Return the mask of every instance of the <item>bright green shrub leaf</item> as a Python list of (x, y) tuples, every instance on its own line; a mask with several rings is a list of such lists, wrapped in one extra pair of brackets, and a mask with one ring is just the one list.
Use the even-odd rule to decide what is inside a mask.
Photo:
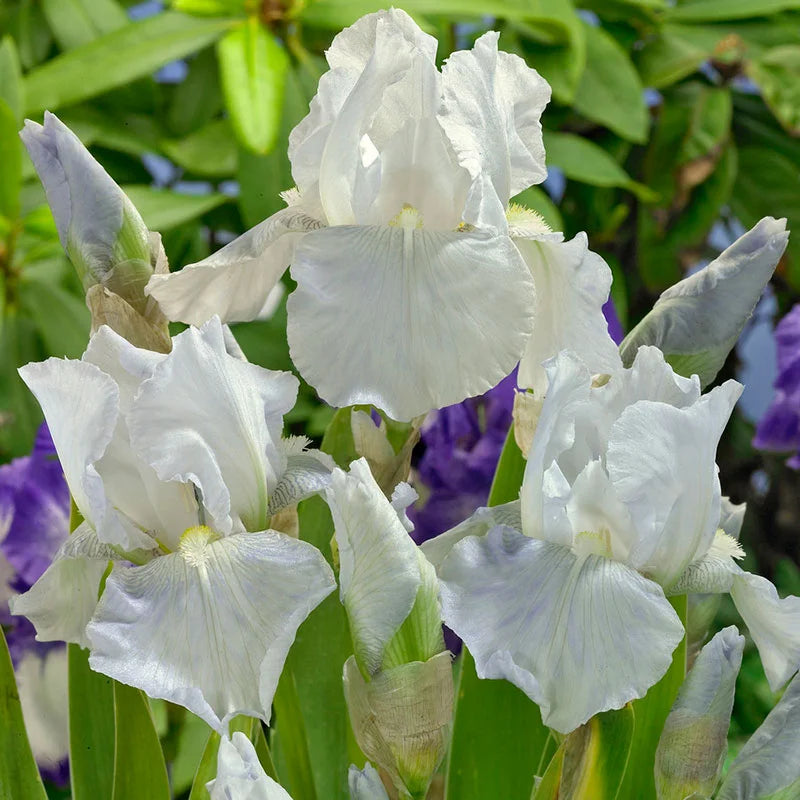
[(189, 61), (187, 74), (184, 80), (175, 85), (166, 117), (167, 127), (173, 136), (180, 137), (199, 130), (219, 114), (223, 107), (221, 90), (219, 84), (219, 72), (215, 48), (209, 47), (200, 52)]
[(690, 112), (689, 121), (685, 131), (677, 159), (677, 164), (684, 164), (707, 156), (725, 144), (729, 136), (732, 114), (732, 98), (730, 89), (726, 87), (715, 87), (697, 83), (687, 84), (689, 88), (688, 95), (681, 98), (681, 102)]
[(162, 129), (155, 119), (147, 115), (135, 113), (123, 113), (110, 115), (104, 111), (87, 105), (69, 110), (61, 116), (62, 121), (75, 132), (86, 146), (95, 144), (137, 157), (159, 150), (159, 142), (163, 135)]
[[(543, 725), (538, 707), (520, 690), (507, 681), (478, 679), (475, 669), (474, 660), (465, 647), (461, 656), (461, 670), (456, 689), (456, 701), (452, 741), (446, 769), (445, 800), (485, 800), (492, 797), (514, 800), (523, 800), (531, 795), (534, 775), (550, 737), (549, 730)], [(513, 436), (513, 428), (508, 434), (498, 465), (488, 501), (488, 505), (498, 505), (518, 498), (525, 466), (525, 462)]]
[(147, 75), (169, 62), (187, 55), (215, 41), (231, 26), (228, 20), (195, 18), (168, 10), (139, 22), (131, 23), (76, 49), (57, 57), (34, 69), (26, 77), (26, 113), (31, 114), (79, 102)]
[(9, 35), (0, 40), (0, 100), (5, 101), (19, 124), (22, 120), (24, 103), (22, 78), (18, 52), (14, 41)]
[[(31, 68), (46, 58), (52, 45), (52, 35), (43, 15), (41, 4), (32, 0), (22, 0), (16, 4), (15, 12), (10, 14), (6, 30), (14, 39), (17, 45), (21, 64), (26, 70)], [(3, 3), (0, 8), (3, 12), (11, 4)]]
[(597, 144), (576, 134), (545, 131), (546, 163), (559, 167), (568, 178), (599, 187), (618, 187), (627, 189), (646, 201), (652, 201), (657, 197), (651, 189), (631, 179), (625, 171), (610, 154)]
[(69, 708), (70, 775), (72, 800), (94, 800), (101, 797), (112, 798), (114, 775), (114, 740), (115, 734), (113, 681), (106, 676), (91, 670), (88, 664), (88, 652), (75, 644), (68, 644)]
[(700, 64), (710, 57), (727, 32), (720, 29), (702, 28), (688, 25), (666, 24), (661, 27), (658, 37), (644, 44), (637, 57), (636, 63), (644, 85), (660, 89), (673, 84), (696, 71)]
[(771, 49), (758, 59), (750, 63), (747, 70), (750, 77), (761, 89), (763, 97), (775, 116), (791, 135), (800, 137), (800, 45), (786, 45)]
[(172, 0), (172, 7), (179, 11), (200, 16), (228, 16), (243, 15), (248, 5), (247, 0)]
[(182, 139), (162, 141), (161, 146), (165, 154), (180, 166), (195, 174), (212, 177), (228, 177), (235, 173), (237, 166), (237, 151), (230, 123), (226, 118), (213, 121)]
[(572, 103), (574, 109), (587, 118), (603, 125), (624, 138), (637, 143), (644, 142), (647, 137), (649, 118), (644, 98), (644, 90), (638, 74), (626, 52), (610, 34), (600, 27), (584, 23), (586, 42), (586, 65)]
[(11, 659), (3, 632), (0, 627), (0, 800), (45, 800), (46, 794), (33, 757), (25, 728)]
[(129, 185), (122, 188), (135, 205), (149, 229), (163, 231), (193, 220), (231, 200), (227, 195), (215, 193), (193, 195), (138, 185)]
[(25, 281), (20, 283), (20, 300), (23, 310), (35, 323), (49, 354), (58, 357), (79, 358), (84, 351), (88, 340), (91, 323), (90, 315), (84, 301), (55, 284), (36, 280)]
[(725, 21), (753, 17), (767, 16), (783, 10), (795, 10), (800, 8), (796, 0), (684, 0), (669, 9), (668, 15), (671, 20), (685, 22)]
[(252, 17), (226, 34), (217, 47), (222, 89), (235, 133), (242, 145), (256, 153), (266, 154), (274, 147), (278, 135), (289, 61), (286, 51), (269, 30), (256, 18)]
[(10, 107), (4, 100), (0, 99), (0, 217), (4, 217), (9, 220), (16, 220), (20, 211), (20, 193), (22, 170), (22, 148), (18, 133), (18, 124), (16, 116)]
[(115, 741), (114, 778), (112, 800), (170, 800), (171, 794), (163, 753), (146, 695), (139, 689), (117, 682), (113, 682), (115, 722)]
[(209, 800), (209, 794), (206, 788), (206, 784), (215, 778), (217, 770), (217, 763), (220, 735), (213, 729), (210, 733), (194, 778), (188, 800)]
[(42, 0), (42, 8), (55, 39), (63, 50), (69, 50), (87, 44), (100, 36), (111, 32), (127, 25), (129, 21), (124, 9), (114, 0)]

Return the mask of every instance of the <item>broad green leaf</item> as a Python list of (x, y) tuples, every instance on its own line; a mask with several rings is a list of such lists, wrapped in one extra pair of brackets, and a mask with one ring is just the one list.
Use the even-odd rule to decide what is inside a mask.
[(584, 23), (586, 42), (586, 66), (572, 102), (574, 109), (587, 118), (603, 125), (624, 138), (637, 143), (644, 142), (647, 137), (649, 117), (644, 98), (644, 88), (630, 58), (614, 37), (600, 27)]
[(107, 112), (88, 106), (71, 109), (61, 116), (62, 121), (81, 139), (85, 146), (96, 144), (137, 157), (157, 151), (163, 132), (156, 120), (143, 114), (131, 113), (110, 116)]
[(161, 144), (164, 153), (177, 164), (190, 172), (211, 177), (230, 177), (235, 173), (237, 166), (237, 150), (230, 123), (227, 119), (220, 119), (211, 122), (198, 130), (179, 140), (164, 140)]
[[(673, 654), (672, 664), (664, 677), (650, 689), (644, 698), (633, 702), (634, 729), (629, 758), (631, 768), (627, 770), (616, 800), (655, 800), (655, 783), (653, 767), (655, 760), (655, 754), (664, 724), (686, 675), (686, 639), (684, 638)], [(685, 627), (687, 619), (687, 596), (668, 597)]]
[(253, 152), (264, 154), (272, 150), (278, 135), (289, 60), (284, 48), (267, 28), (255, 17), (250, 17), (247, 21), (227, 33), (219, 42), (217, 48), (222, 89), (233, 128), (241, 144)]
[(685, 104), (691, 109), (690, 121), (685, 132), (677, 160), (677, 164), (685, 164), (707, 156), (723, 145), (729, 137), (732, 114), (732, 98), (730, 89), (726, 87), (716, 87), (699, 84), (689, 84), (692, 88)]
[(25, 312), (35, 323), (49, 354), (58, 357), (79, 358), (85, 349), (88, 340), (91, 323), (90, 315), (84, 301), (56, 285), (39, 280), (21, 281), (20, 288), (20, 303)]
[(209, 800), (209, 794), (205, 785), (216, 777), (217, 763), (220, 735), (213, 729), (210, 733), (194, 778), (188, 800)]
[(725, 21), (744, 18), (767, 16), (783, 10), (795, 10), (800, 8), (797, 0), (684, 0), (669, 9), (668, 17), (674, 21), (690, 22)]
[(114, 775), (114, 739), (115, 733), (113, 681), (106, 676), (91, 670), (88, 663), (88, 652), (75, 644), (68, 644), (70, 773), (72, 800), (93, 800), (100, 797), (112, 798)]
[(576, 134), (546, 131), (544, 136), (547, 163), (560, 168), (567, 178), (599, 187), (618, 187), (627, 189), (645, 201), (652, 201), (657, 197), (651, 189), (634, 181), (608, 152), (595, 143)]
[(229, 201), (229, 197), (220, 193), (197, 194), (184, 194), (165, 189), (160, 189), (138, 185), (129, 185), (122, 188), (135, 205), (149, 229), (163, 231), (195, 219)]
[(127, 25), (129, 21), (124, 9), (114, 0), (42, 0), (42, 8), (55, 39), (63, 50), (68, 50), (82, 46), (105, 34)]
[[(52, 35), (43, 15), (41, 4), (32, 0), (21, 0), (9, 18), (7, 31), (14, 39), (17, 45), (22, 66), (26, 69), (30, 69), (47, 57), (52, 45)], [(0, 10), (9, 5), (5, 3), (0, 6)]]
[(559, 747), (547, 766), (543, 776), (537, 778), (533, 792), (531, 796), (531, 800), (559, 800), (559, 794), (565, 749), (563, 743)]
[(147, 698), (139, 689), (117, 682), (113, 682), (115, 725), (115, 737), (114, 780), (112, 800), (170, 800), (171, 794), (164, 757)]
[(4, 217), (8, 220), (16, 220), (20, 212), (20, 195), (22, 168), (22, 146), (18, 134), (18, 124), (16, 116), (10, 107), (4, 100), (0, 98), (0, 218)]
[(0, 627), (0, 800), (43, 800), (47, 797), (31, 750), (24, 724), (23, 716), (13, 668), (4, 633)]
[(178, 137), (197, 131), (212, 120), (222, 109), (222, 99), (215, 48), (207, 47), (189, 61), (187, 77), (175, 86), (166, 117), (167, 126), (171, 134)]
[(183, 57), (215, 41), (230, 27), (230, 20), (198, 18), (167, 10), (140, 22), (135, 22), (57, 57), (29, 72), (26, 77), (26, 113), (34, 114), (45, 109), (54, 110), (62, 106), (79, 102), (149, 74), (171, 61)]
[(778, 120), (792, 136), (800, 136), (800, 45), (786, 45), (771, 49), (758, 59), (749, 63), (747, 72), (752, 79), (761, 89), (762, 96)]
[(724, 43), (726, 32), (722, 30), (670, 23), (662, 26), (658, 36), (644, 44), (635, 60), (644, 85), (660, 89), (677, 82), (692, 73), (720, 47), (724, 53), (724, 48), (737, 45)]
[[(465, 646), (461, 658), (461, 671), (456, 688), (456, 701), (452, 742), (446, 769), (445, 796), (447, 800), (484, 800), (495, 797), (507, 800), (524, 800), (531, 795), (535, 772), (550, 739), (549, 730), (543, 725), (538, 707), (520, 690), (507, 681), (478, 679), (474, 661)], [(498, 505), (518, 498), (526, 462), (514, 439), (512, 428), (507, 436), (491, 488), (488, 505)]]
[(172, 7), (179, 11), (200, 16), (231, 16), (242, 15), (246, 12), (248, 4), (247, 0), (172, 0)]
[(22, 78), (18, 52), (14, 41), (9, 35), (0, 40), (0, 100), (4, 100), (20, 125), (22, 120), (24, 103)]

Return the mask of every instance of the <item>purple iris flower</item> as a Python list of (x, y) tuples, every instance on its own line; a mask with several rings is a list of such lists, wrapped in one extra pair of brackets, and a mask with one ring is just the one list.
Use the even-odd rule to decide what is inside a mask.
[[(775, 396), (771, 406), (759, 423), (753, 443), (756, 448), (771, 451), (783, 451), (800, 450), (800, 303), (791, 309), (775, 328), (778, 362), (778, 376), (775, 383)], [(786, 462), (791, 468), (800, 469), (800, 451)]]
[[(516, 381), (516, 370), (487, 393), (432, 413), (423, 426), (421, 438), (426, 448), (417, 466), (417, 486), (422, 500), (407, 512), (415, 527), (412, 536), (419, 544), (455, 526), (471, 515), (477, 508), (486, 504), (497, 463), (511, 423)], [(611, 299), (603, 307), (612, 340), (619, 344), (625, 335)]]
[[(63, 642), (36, 642), (34, 626), (24, 617), (10, 615), (7, 602), (11, 594), (24, 592), (37, 580), (50, 564), (58, 548), (69, 535), (69, 492), (48, 430), (43, 424), (39, 431), (31, 454), (0, 466), (0, 622), (5, 630), (8, 647), (16, 670), (29, 654), (43, 659), (54, 650), (64, 648)], [(42, 766), (43, 775), (58, 785), (65, 785), (68, 779), (68, 766), (66, 760), (58, 764), (50, 763)]]

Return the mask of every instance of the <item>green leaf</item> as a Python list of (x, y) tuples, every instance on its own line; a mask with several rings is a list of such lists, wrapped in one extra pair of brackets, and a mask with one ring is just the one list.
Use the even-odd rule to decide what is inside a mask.
[(0, 99), (6, 103), (12, 112), (17, 122), (21, 124), (24, 104), (22, 78), (18, 52), (14, 40), (9, 36), (5, 36), (0, 43)]
[(217, 732), (212, 730), (210, 733), (193, 781), (190, 794), (188, 800), (209, 800), (209, 794), (206, 788), (206, 784), (215, 778), (217, 769), (217, 760), (220, 741), (220, 736)]
[(9, 220), (16, 220), (20, 212), (20, 193), (22, 170), (22, 148), (18, 133), (18, 123), (15, 114), (6, 102), (0, 98), (0, 218), (4, 217)]
[(544, 774), (541, 778), (537, 778), (533, 792), (531, 796), (531, 800), (559, 800), (559, 794), (564, 758), (564, 745), (562, 744), (556, 751), (546, 769)]
[(26, 113), (31, 114), (79, 102), (147, 75), (170, 61), (183, 57), (213, 42), (230, 27), (231, 22), (227, 20), (197, 18), (170, 11), (165, 11), (139, 22), (135, 22), (57, 57), (34, 69), (26, 77)]
[(219, 70), (214, 47), (207, 47), (190, 60), (186, 78), (175, 86), (173, 92), (167, 115), (167, 127), (174, 136), (184, 136), (199, 129), (211, 121), (222, 109), (222, 98), (219, 82)]
[(690, 118), (678, 153), (677, 164), (684, 164), (703, 158), (724, 145), (729, 136), (732, 116), (732, 98), (730, 89), (726, 87), (715, 87), (697, 83), (693, 83), (679, 89), (689, 88), (688, 96), (684, 100), (685, 106), (690, 109)]
[[(627, 770), (616, 800), (656, 800), (654, 774), (655, 752), (667, 717), (685, 677), (686, 671), (686, 641), (685, 637), (673, 654), (672, 664), (664, 677), (650, 689), (644, 698), (633, 702), (634, 729), (629, 758), (631, 769)], [(668, 598), (685, 626), (688, 610), (686, 595)]]
[(254, 152), (264, 154), (272, 150), (278, 135), (289, 60), (284, 48), (256, 17), (250, 17), (246, 22), (227, 33), (217, 46), (222, 88), (234, 131), (242, 145)]
[(75, 644), (68, 644), (70, 774), (72, 800), (94, 800), (101, 797), (111, 798), (114, 784), (114, 742), (115, 732), (113, 680), (91, 670), (88, 663), (88, 652)]
[[(40, 3), (29, 0), (21, 0), (8, 21), (8, 32), (15, 40), (19, 51), (20, 61), (24, 69), (29, 69), (46, 58), (52, 45), (52, 36), (41, 9)], [(0, 8), (3, 8), (11, 4), (4, 3)]]
[(0, 721), (0, 800), (43, 800), (47, 798), (27, 737), (11, 659), (3, 632), (0, 627)]
[(200, 16), (229, 16), (244, 15), (248, 4), (246, 0), (172, 0), (172, 7), (179, 11)]
[(124, 10), (115, 0), (42, 0), (43, 11), (52, 32), (61, 49), (68, 50), (87, 44), (102, 35), (128, 25), (129, 20)]
[(644, 142), (647, 137), (649, 118), (644, 98), (644, 88), (637, 72), (627, 53), (609, 33), (600, 27), (584, 23), (586, 42), (586, 66), (572, 102), (574, 109), (587, 118), (601, 124), (624, 138), (637, 143)]
[[(446, 770), (446, 800), (485, 800), (492, 797), (514, 800), (527, 798), (531, 795), (534, 774), (550, 739), (549, 730), (543, 725), (538, 707), (520, 690), (507, 681), (478, 679), (475, 669), (474, 660), (465, 647), (461, 657), (461, 671), (456, 690), (456, 703), (451, 748)], [(500, 458), (490, 493), (488, 505), (498, 505), (518, 498), (526, 462), (514, 439), (513, 428), (509, 432)]]
[(624, 170), (607, 151), (593, 142), (575, 134), (546, 131), (544, 136), (547, 163), (561, 168), (566, 177), (584, 183), (601, 187), (618, 187), (627, 189), (644, 201), (651, 202), (658, 197), (652, 190), (630, 178)]
[(90, 314), (84, 302), (57, 285), (37, 280), (21, 281), (20, 288), (20, 300), (22, 308), (35, 323), (49, 354), (58, 357), (79, 358), (84, 351), (88, 340), (91, 323)]
[(113, 682), (115, 722), (115, 745), (114, 780), (112, 800), (170, 800), (171, 795), (164, 757), (147, 698), (139, 689), (117, 682)]
[(200, 129), (179, 140), (164, 140), (161, 144), (164, 153), (176, 163), (190, 172), (209, 177), (230, 177), (235, 173), (238, 161), (236, 148), (232, 133), (230, 122), (226, 119), (218, 119)]
[(89, 106), (84, 106), (71, 109), (61, 116), (62, 121), (76, 133), (86, 147), (96, 144), (138, 157), (158, 150), (163, 133), (156, 120), (143, 114), (125, 113), (110, 115), (106, 112)]
[(636, 62), (644, 85), (660, 89), (675, 83), (696, 71), (700, 65), (712, 55), (727, 33), (723, 30), (675, 24), (664, 24), (660, 30), (660, 35), (645, 44), (639, 52)]
[(122, 188), (137, 208), (149, 229), (163, 231), (193, 220), (231, 200), (227, 195), (213, 193), (192, 195), (140, 185), (129, 185)]
[(684, 22), (694, 22), (725, 21), (753, 17), (767, 16), (783, 10), (795, 10), (800, 8), (797, 0), (683, 0), (667, 11), (668, 17), (672, 20)]
[(800, 136), (800, 45), (786, 45), (771, 49), (758, 59), (749, 63), (747, 73), (761, 89), (763, 97), (777, 119), (792, 136)]

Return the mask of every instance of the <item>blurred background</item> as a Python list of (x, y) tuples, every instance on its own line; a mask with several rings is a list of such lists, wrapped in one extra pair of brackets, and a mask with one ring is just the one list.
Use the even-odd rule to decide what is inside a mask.
[[(45, 108), (59, 114), (130, 196), (151, 229), (161, 231), (172, 270), (198, 260), (283, 206), (277, 193), (293, 185), (286, 154), (289, 131), (305, 114), (325, 65), (323, 53), (337, 31), (383, 4), (369, 0), (176, 0), (171, 4), (117, 0), (0, 0), (0, 464), (30, 454), (42, 414), (16, 374), (17, 366), (52, 355), (78, 357), (84, 349), (90, 324), (80, 285), (62, 251), (44, 194), (17, 136), (24, 117), (40, 121)], [(399, 4), (440, 41), (440, 60), (489, 29), (501, 30), (501, 48), (517, 53), (550, 82), (554, 97), (543, 118), (549, 178), (518, 198), (569, 237), (582, 230), (614, 270), (613, 303), (624, 332), (637, 323), (663, 289), (709, 261), (763, 215), (785, 216), (800, 232), (800, 2), (796, 0), (543, 0), (411, 0)], [(800, 391), (787, 376), (800, 345), (787, 325), (779, 354), (773, 328), (800, 298), (800, 241), (796, 235), (720, 379), (736, 375), (748, 385), (718, 457), (724, 492), (749, 506), (742, 537), (752, 567), (773, 579), (782, 593), (800, 594), (800, 474), (785, 461), (800, 445)], [(439, 534), (445, 519), (457, 521), (486, 500), (493, 464), (510, 420), (510, 392), (502, 389), (486, 400), (475, 400), (428, 421), (414, 460), (422, 502), (417, 535)], [(45, 445), (33, 461), (15, 462), (0, 470), (0, 602), (29, 578), (1, 545), (14, 525), (32, 524), (19, 476), (24, 462), (29, 489), (40, 483), (53, 457)], [(285, 294), (270, 317), (234, 328), (249, 359), (272, 369), (292, 369), (285, 337)], [(750, 651), (741, 672), (731, 745), (756, 728), (774, 701), (757, 657)], [(46, 722), (60, 702), (41, 655), (27, 680), (28, 707), (45, 715), (40, 734), (50, 749), (55, 784), (65, 780), (58, 768), (58, 741)], [(294, 432), (320, 437), (333, 413), (305, 384), (289, 422)], [(731, 607), (712, 603), (697, 611), (713, 628), (736, 620)], [(9, 632), (19, 623), (0, 608), (0, 619)], [(28, 649), (12, 650), (18, 670)]]

